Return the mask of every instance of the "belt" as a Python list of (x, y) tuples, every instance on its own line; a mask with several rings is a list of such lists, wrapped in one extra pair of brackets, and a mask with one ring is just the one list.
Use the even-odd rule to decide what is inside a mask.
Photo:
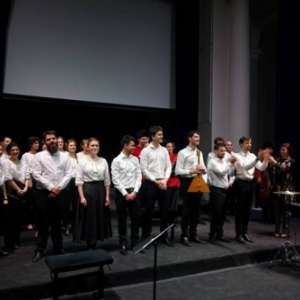
[(163, 180), (165, 178), (155, 178), (156, 181)]
[(129, 195), (131, 193), (134, 191), (134, 188), (125, 188), (125, 189)]
[(255, 178), (251, 179), (246, 179), (236, 178), (236, 180), (248, 182), (252, 182), (254, 179)]

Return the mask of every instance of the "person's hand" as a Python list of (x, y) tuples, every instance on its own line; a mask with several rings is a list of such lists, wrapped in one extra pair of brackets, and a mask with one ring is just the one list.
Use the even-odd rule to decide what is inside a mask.
[(51, 192), (57, 195), (59, 195), (61, 191), (61, 188), (58, 186), (54, 186), (51, 190)]
[(109, 206), (110, 204), (110, 198), (108, 197), (106, 197), (105, 204), (105, 206)]
[(87, 206), (87, 202), (85, 198), (86, 197), (82, 197), (80, 200), (80, 202), (83, 206)]
[(229, 160), (231, 164), (234, 164), (237, 160), (236, 156), (232, 155)]

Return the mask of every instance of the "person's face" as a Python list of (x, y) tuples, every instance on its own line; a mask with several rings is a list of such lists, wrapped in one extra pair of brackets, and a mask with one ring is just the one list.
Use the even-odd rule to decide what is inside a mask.
[(231, 153), (232, 151), (233, 146), (232, 142), (228, 141), (227, 141), (225, 145), (226, 149), (227, 152)]
[(64, 140), (62, 138), (58, 138), (60, 139), (57, 139), (57, 143), (58, 149), (59, 151), (63, 151), (64, 149)]
[(56, 136), (53, 134), (49, 134), (45, 136), (45, 140), (44, 140), (46, 147), (49, 152), (53, 154), (53, 153), (57, 152), (58, 149), (57, 140)]
[(156, 131), (156, 134), (152, 136), (152, 141), (155, 143), (160, 143), (158, 144), (162, 143), (163, 139), (163, 133), (162, 131), (158, 131), (157, 133)]
[(11, 138), (7, 137), (3, 140), (3, 143), (2, 144), (4, 149), (6, 149), (7, 145), (9, 145), (11, 142), (12, 141)]
[(82, 149), (84, 152), (88, 152), (88, 141), (84, 141), (84, 143), (82, 145)]
[(75, 153), (76, 151), (76, 147), (77, 149), (75, 142), (71, 142), (68, 144), (68, 148), (67, 149), (69, 153)]
[(240, 143), (241, 150), (245, 152), (250, 151), (252, 144), (251, 138), (250, 140), (245, 140), (241, 145)]
[(287, 148), (285, 147), (281, 147), (280, 150), (280, 154), (282, 158), (287, 158), (289, 156), (289, 152)]
[(39, 142), (40, 141), (38, 141), (34, 142), (31, 146), (31, 149), (37, 151), (38, 150), (40, 145)]
[(130, 141), (130, 142), (129, 144), (125, 144), (124, 146), (124, 150), (127, 152), (125, 153), (132, 154), (134, 149), (135, 149), (135, 143), (134, 141)]
[(174, 148), (172, 143), (167, 143), (166, 145), (167, 151), (168, 149), (169, 154), (173, 154)]
[(219, 149), (215, 151), (215, 155), (219, 158), (221, 159), (224, 158), (226, 152), (226, 148), (224, 147), (220, 147)]
[(20, 153), (20, 151), (18, 147), (17, 146), (13, 146), (12, 148), (11, 146), (10, 153), (11, 158), (18, 158)]
[(192, 146), (198, 146), (200, 143), (200, 135), (196, 133), (194, 133), (192, 137), (189, 138), (189, 141)]
[(3, 147), (4, 146), (0, 145), (0, 158), (2, 156), (3, 152)]
[(138, 139), (140, 145), (143, 147), (147, 146), (149, 142), (149, 137), (145, 137), (147, 136), (143, 137), (140, 137), (142, 138)]
[(99, 145), (98, 141), (91, 141), (88, 146), (88, 149), (91, 155), (97, 155), (99, 151), (100, 148)]

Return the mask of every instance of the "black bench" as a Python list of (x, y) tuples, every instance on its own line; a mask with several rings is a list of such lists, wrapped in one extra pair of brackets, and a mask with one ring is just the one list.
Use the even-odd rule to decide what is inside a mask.
[(50, 273), (53, 280), (53, 300), (57, 300), (59, 297), (58, 278), (58, 274), (61, 273), (95, 267), (99, 267), (98, 274), (98, 299), (103, 299), (104, 277), (103, 266), (108, 265), (113, 263), (113, 258), (106, 251), (99, 249), (100, 250), (86, 251), (48, 257), (45, 260), (45, 261), (50, 270)]

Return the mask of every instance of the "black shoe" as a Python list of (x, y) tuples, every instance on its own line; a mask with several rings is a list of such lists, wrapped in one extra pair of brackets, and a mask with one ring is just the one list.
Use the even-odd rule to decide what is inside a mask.
[(52, 251), (55, 253), (53, 254), (60, 255), (68, 253), (62, 248), (60, 249)]
[(197, 236), (192, 236), (191, 238), (190, 236), (190, 241), (200, 244), (205, 244), (206, 242), (202, 240)]
[(237, 235), (236, 237), (236, 241), (242, 244), (245, 244), (246, 243), (242, 236), (241, 235)]
[(223, 236), (217, 236), (216, 239), (217, 241), (221, 241), (226, 243), (230, 243), (231, 241)]
[(32, 257), (32, 262), (36, 262), (42, 258), (43, 254), (41, 251), (36, 251), (34, 254), (33, 259)]
[(162, 238), (161, 242), (166, 245), (170, 247), (174, 247), (174, 245), (167, 237), (163, 239)]
[(7, 256), (10, 254), (8, 252), (1, 249), (0, 250), (0, 256)]
[(181, 243), (186, 246), (189, 247), (191, 247), (191, 245), (187, 237), (181, 237)]
[(121, 245), (120, 252), (122, 255), (127, 255), (128, 254), (127, 249), (125, 245)]
[(254, 243), (254, 240), (252, 239), (251, 238), (248, 234), (243, 234), (243, 239), (248, 242), (253, 243)]

